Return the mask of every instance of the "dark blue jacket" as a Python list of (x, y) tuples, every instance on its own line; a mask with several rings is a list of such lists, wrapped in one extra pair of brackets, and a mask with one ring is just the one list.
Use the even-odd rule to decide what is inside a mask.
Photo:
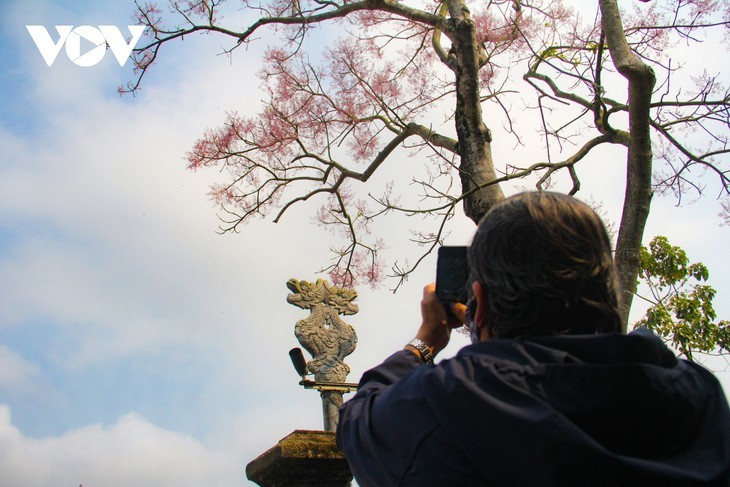
[(493, 340), (463, 348), (456, 357), (431, 366), (422, 365), (409, 351), (396, 352), (381, 365), (363, 374), (358, 393), (341, 408), (337, 439), (360, 486), (412, 485), (417, 486), (659, 486), (730, 485), (730, 415), (728, 403), (716, 378), (701, 366), (678, 359), (658, 338), (645, 330), (625, 335), (559, 336), (512, 340)]

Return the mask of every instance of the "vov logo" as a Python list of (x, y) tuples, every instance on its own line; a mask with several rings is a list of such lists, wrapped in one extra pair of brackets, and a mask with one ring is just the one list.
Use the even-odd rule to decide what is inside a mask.
[[(100, 62), (106, 54), (107, 46), (112, 51), (120, 66), (124, 66), (136, 44), (145, 30), (145, 25), (127, 26), (132, 37), (128, 43), (117, 26), (101, 25), (97, 27), (85, 25), (75, 27), (70, 25), (60, 25), (54, 26), (59, 36), (57, 42), (53, 40), (45, 27), (40, 25), (25, 25), (27, 29), (46, 63), (49, 67), (53, 64), (64, 44), (67, 57), (75, 64), (84, 67), (91, 67)], [(86, 48), (82, 55), (82, 38), (86, 41), (85, 46)]]

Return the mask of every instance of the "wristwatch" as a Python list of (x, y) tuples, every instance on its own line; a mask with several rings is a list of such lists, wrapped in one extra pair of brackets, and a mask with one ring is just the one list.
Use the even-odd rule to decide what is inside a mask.
[(434, 358), (433, 354), (430, 348), (421, 340), (417, 338), (415, 338), (406, 345), (409, 345), (416, 349), (420, 355), (422, 361), (427, 364), (433, 364)]

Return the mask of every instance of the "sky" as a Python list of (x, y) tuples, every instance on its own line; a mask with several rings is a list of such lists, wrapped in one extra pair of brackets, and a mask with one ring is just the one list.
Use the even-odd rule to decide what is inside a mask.
[[(118, 96), (116, 88), (132, 78), (130, 66), (121, 67), (109, 53), (95, 66), (77, 67), (62, 50), (52, 67), (47, 66), (24, 26), (29, 25), (110, 25), (129, 26), (132, 1), (6, 0), (0, 26), (0, 385), (0, 476), (5, 486), (234, 486), (246, 485), (245, 465), (295, 429), (322, 429), (319, 395), (301, 388), (286, 352), (297, 344), (293, 331), (295, 322), (307, 315), (285, 302), (289, 277), (313, 281), (328, 258), (332, 236), (311, 223), (317, 206), (297, 206), (278, 225), (264, 219), (245, 226), (239, 234), (218, 235), (218, 216), (207, 194), (210, 183), (221, 180), (216, 172), (186, 171), (185, 154), (206, 128), (220, 126), (228, 109), (255, 114), (261, 94), (255, 73), (266, 39), (229, 59), (218, 54), (224, 42), (211, 36), (191, 38), (165, 51), (137, 96)], [(421, 287), (434, 279), (435, 259), (430, 256), (399, 292), (359, 287), (359, 313), (346, 319), (358, 330), (358, 348), (348, 360), (351, 382), (407, 342), (418, 328)], [(679, 207), (669, 198), (655, 198), (645, 240), (661, 233), (709, 267), (718, 296), (715, 305), (719, 315), (730, 319), (730, 273), (725, 255), (730, 228), (720, 226), (717, 203), (710, 197)], [(601, 203), (609, 218), (618, 218), (622, 193), (620, 171), (587, 174), (581, 196)], [(447, 244), (467, 244), (474, 226), (457, 217)], [(710, 364), (727, 389), (730, 379), (726, 362), (713, 360)], [(456, 334), (442, 356), (453, 355), (468, 339)], [(714, 60), (729, 68), (727, 55)], [(401, 246), (398, 241), (388, 243), (395, 254)]]

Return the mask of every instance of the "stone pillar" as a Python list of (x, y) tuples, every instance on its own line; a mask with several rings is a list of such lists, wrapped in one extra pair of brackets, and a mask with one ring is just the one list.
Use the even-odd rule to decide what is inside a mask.
[[(309, 316), (296, 322), (294, 333), (300, 343), (312, 356), (312, 360), (305, 363), (300, 349), (290, 351), (295, 367), (302, 378), (301, 385), (308, 389), (318, 390), (321, 396), (325, 431), (296, 430), (246, 466), (247, 478), (262, 487), (349, 487), (353, 477), (346, 460), (336, 444), (335, 435), (343, 393), (355, 390), (357, 385), (345, 383), (349, 368), (343, 361), (355, 348), (357, 341), (355, 330), (341, 319), (339, 315), (352, 315), (358, 312), (358, 306), (353, 302), (357, 296), (356, 290), (335, 287), (320, 278), (315, 283), (290, 279), (286, 284), (291, 292), (287, 297), (287, 302), (309, 312)], [(308, 380), (304, 376), (314, 374), (314, 381)]]
[(348, 487), (353, 478), (346, 460), (336, 444), (334, 432), (295, 430), (270, 449), (248, 464), (246, 468), (247, 478), (262, 487)]
[(320, 394), (322, 400), (324, 424), (324, 430), (330, 432), (335, 432), (339, 421), (339, 410), (343, 403), (343, 392), (339, 391), (323, 390)]

